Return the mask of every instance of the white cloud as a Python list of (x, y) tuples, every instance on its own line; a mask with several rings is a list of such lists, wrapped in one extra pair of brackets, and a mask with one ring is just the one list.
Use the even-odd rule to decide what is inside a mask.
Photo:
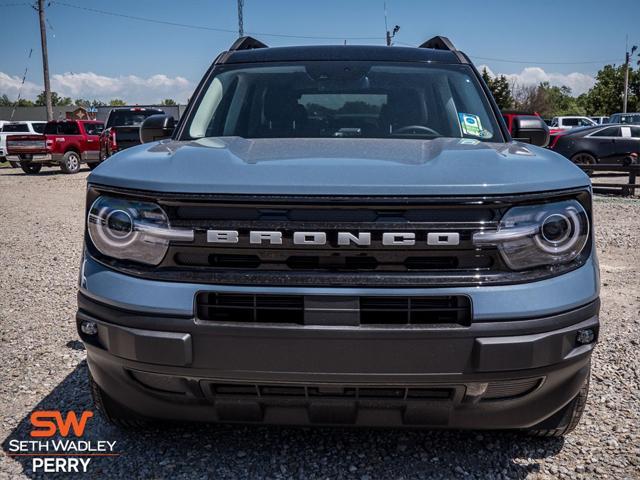
[(543, 69), (539, 67), (526, 67), (519, 73), (506, 74), (493, 72), (487, 65), (479, 65), (480, 72), (485, 67), (491, 76), (502, 75), (506, 76), (510, 82), (519, 85), (527, 85), (538, 84), (541, 82), (548, 82), (553, 86), (566, 86), (571, 88), (572, 94), (577, 96), (589, 90), (595, 83), (594, 77), (583, 73), (577, 72), (566, 74), (547, 72)]
[(11, 99), (13, 100), (17, 99), (19, 93), (21, 90), (21, 98), (27, 98), (34, 99), (42, 90), (41, 86), (27, 80), (20, 91), (22, 79), (16, 76), (11, 76), (0, 71), (0, 95), (5, 94)]
[[(157, 74), (146, 78), (133, 75), (111, 77), (97, 74), (92, 72), (78, 73), (67, 72), (62, 74), (54, 74), (51, 78), (51, 88), (62, 96), (77, 98), (97, 99), (105, 101), (115, 98), (120, 98), (130, 103), (147, 104), (156, 103), (166, 98), (172, 98), (180, 103), (185, 103), (192, 93), (193, 84), (182, 76), (172, 77), (162, 74)], [(12, 99), (16, 99), (22, 79), (0, 72), (0, 94), (6, 94)], [(26, 82), (22, 90), (22, 98), (34, 99), (43, 89), (42, 85), (31, 82)]]

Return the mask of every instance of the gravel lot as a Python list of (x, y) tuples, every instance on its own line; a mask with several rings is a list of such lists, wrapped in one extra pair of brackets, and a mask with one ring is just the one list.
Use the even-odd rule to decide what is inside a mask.
[[(107, 478), (349, 478), (364, 479), (391, 478), (640, 478), (640, 200), (596, 198), (597, 239), (602, 273), (603, 328), (600, 345), (595, 352), (591, 394), (583, 420), (575, 432), (563, 440), (532, 439), (511, 433), (273, 428), (200, 425), (167, 426), (136, 435), (121, 432), (97, 418), (91, 419), (85, 436), (94, 440), (116, 440), (119, 457), (94, 459), (90, 466), (91, 476)], [(58, 169), (43, 169), (43, 174), (28, 177), (15, 169), (0, 169), (0, 360), (0, 440), (5, 448), (10, 439), (29, 440), (29, 414), (33, 409), (87, 410), (92, 408), (87, 388), (84, 346), (77, 340), (74, 322), (76, 286), (82, 236), (85, 171), (76, 175), (62, 175)], [(0, 479), (33, 477), (30, 459), (10, 457), (0, 454)]]

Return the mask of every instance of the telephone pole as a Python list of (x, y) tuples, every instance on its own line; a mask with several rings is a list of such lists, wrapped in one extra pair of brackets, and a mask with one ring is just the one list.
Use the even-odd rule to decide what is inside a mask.
[(49, 121), (53, 120), (52, 100), (49, 76), (48, 56), (47, 45), (44, 0), (38, 0), (37, 9), (38, 9), (39, 17), (41, 40), (42, 57), (43, 67), (45, 98), (47, 116), (47, 120)]
[(238, 29), (239, 37), (240, 37), (244, 36), (243, 17), (243, 12), (244, 0), (237, 0), (238, 20)]

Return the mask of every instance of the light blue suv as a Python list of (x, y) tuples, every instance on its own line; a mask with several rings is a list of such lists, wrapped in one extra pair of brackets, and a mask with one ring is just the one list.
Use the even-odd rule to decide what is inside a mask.
[(538, 117), (518, 117), (511, 138), (493, 99), (473, 64), (444, 37), (435, 37), (417, 48), (360, 46), (269, 47), (246, 36), (217, 58), (197, 88), (180, 122), (162, 115), (149, 117), (140, 129), (143, 144), (113, 155), (88, 177), (85, 247), (81, 270), (77, 320), (79, 334), (86, 345), (93, 399), (106, 418), (119, 425), (134, 427), (156, 418), (190, 421), (496, 429), (521, 429), (536, 435), (562, 436), (576, 426), (587, 400), (591, 354), (598, 338), (599, 279), (592, 225), (591, 189), (588, 177), (568, 160), (542, 147), (548, 142), (548, 127)]

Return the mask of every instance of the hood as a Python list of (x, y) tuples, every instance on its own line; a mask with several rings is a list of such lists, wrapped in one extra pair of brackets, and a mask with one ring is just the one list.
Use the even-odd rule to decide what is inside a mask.
[(247, 139), (236, 137), (226, 137), (186, 141), (166, 140), (140, 145), (115, 154), (91, 173), (88, 182), (124, 188), (174, 193), (354, 195), (465, 195), (512, 194), (555, 190), (589, 185), (589, 178), (570, 161), (552, 151), (520, 143), (487, 143), (469, 139), (440, 138), (431, 140), (326, 138), (322, 139)]

